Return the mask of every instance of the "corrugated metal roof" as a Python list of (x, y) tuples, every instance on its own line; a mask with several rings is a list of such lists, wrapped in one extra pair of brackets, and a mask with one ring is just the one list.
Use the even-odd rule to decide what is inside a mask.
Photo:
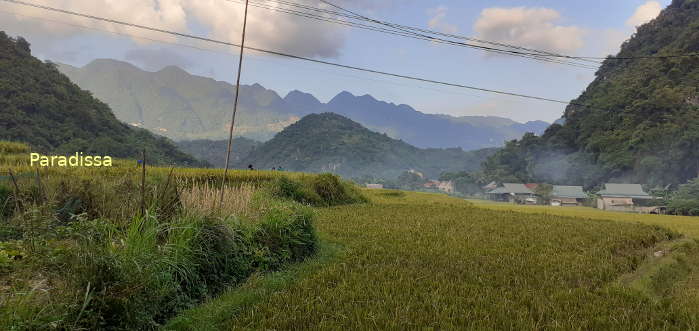
[(533, 194), (535, 193), (524, 185), (525, 184), (518, 183), (503, 183), (501, 188), (499, 187), (489, 192), (489, 194), (507, 194), (511, 193), (518, 194)]
[(554, 185), (552, 192), (552, 197), (563, 198), (568, 198), (583, 199), (588, 197), (584, 192), (582, 186), (562, 186)]
[(616, 184), (606, 183), (605, 188), (597, 193), (601, 196), (606, 197), (618, 197), (643, 198), (651, 198), (643, 189), (640, 184)]

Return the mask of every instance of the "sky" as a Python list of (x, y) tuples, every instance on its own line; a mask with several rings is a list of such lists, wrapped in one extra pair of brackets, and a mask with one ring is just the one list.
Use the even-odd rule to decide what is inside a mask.
[[(458, 84), (568, 101), (577, 97), (594, 78), (595, 70), (542, 62), (371, 31), (313, 20), (257, 7), (250, 7), (245, 45), (326, 61)], [(636, 27), (655, 18), (672, 0), (588, 0), (584, 1), (536, 0), (523, 1), (501, 0), (445, 0), (429, 1), (407, 0), (327, 0), (332, 3), (373, 19), (569, 55), (601, 57), (617, 53), (619, 46), (635, 32)], [(176, 65), (194, 74), (230, 82), (235, 82), (239, 49), (166, 34), (121, 26), (0, 1), (0, 29), (12, 36), (22, 35), (32, 44), (33, 53), (41, 59), (82, 66), (97, 58), (110, 58), (130, 62), (146, 70), (157, 71), (168, 65)], [(369, 94), (380, 100), (412, 106), (419, 111), (457, 116), (500, 116), (523, 122), (537, 120), (552, 122), (561, 117), (565, 105), (408, 80), (339, 68), (246, 50), (241, 79), (242, 84), (258, 83), (284, 96), (291, 90), (307, 91), (325, 103), (343, 90), (358, 95)], [(32, 3), (239, 44), (241, 36), (244, 7), (242, 0), (24, 0)], [(287, 8), (280, 3), (290, 1), (317, 8), (334, 9), (318, 0), (252, 0), (278, 8)]]

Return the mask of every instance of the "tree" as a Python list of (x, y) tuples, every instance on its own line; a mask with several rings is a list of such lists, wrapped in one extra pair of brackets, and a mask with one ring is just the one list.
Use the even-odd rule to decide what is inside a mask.
[(673, 214), (682, 215), (699, 216), (699, 177), (690, 181), (686, 184), (680, 186), (679, 190), (672, 196), (668, 205), (668, 211)]
[(553, 190), (553, 186), (549, 184), (540, 184), (535, 188), (534, 192), (543, 200), (544, 200), (544, 203), (549, 204), (551, 200)]

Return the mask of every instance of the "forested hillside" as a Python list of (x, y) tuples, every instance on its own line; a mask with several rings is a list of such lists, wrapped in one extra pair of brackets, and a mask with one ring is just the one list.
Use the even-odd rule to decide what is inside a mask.
[(623, 45), (617, 59), (607, 58), (596, 74), (596, 78), (582, 94), (565, 111), (565, 125), (552, 125), (542, 137), (528, 136), (510, 143), (486, 162), (484, 171), (491, 179), (530, 181), (542, 181), (593, 186), (605, 181), (632, 181), (651, 185), (682, 184), (699, 173), (699, 55), (699, 0), (675, 0), (654, 20), (638, 28), (637, 33)]
[[(178, 147), (183, 151), (201, 160), (206, 161), (215, 167), (222, 168), (225, 166), (225, 162), (228, 140), (211, 140), (201, 139), (203, 140), (181, 141), (177, 142)], [(238, 137), (233, 140), (231, 155), (231, 164), (237, 163), (245, 158), (256, 148), (262, 144), (257, 141), (242, 137)]]
[(416, 170), (432, 178), (437, 178), (442, 172), (469, 171), (478, 170), (480, 164), (485, 158), (493, 153), (493, 149), (466, 152), (459, 148), (443, 149), (419, 149), (402, 141), (393, 139), (384, 134), (374, 132), (343, 116), (331, 113), (310, 114), (284, 130), (269, 141), (252, 151), (248, 157), (239, 162), (238, 166), (254, 165), (258, 169), (268, 169), (281, 166), (286, 170), (310, 172), (331, 172), (350, 178), (369, 176), (376, 178), (392, 179), (397, 177), (406, 170)]
[(199, 161), (177, 149), (173, 143), (164, 137), (158, 137), (145, 130), (131, 128), (117, 120), (107, 105), (92, 97), (90, 93), (81, 89), (62, 74), (50, 63), (44, 63), (32, 56), (29, 43), (22, 38), (13, 39), (0, 30), (0, 140), (20, 141), (30, 144), (35, 150), (60, 154), (71, 154), (77, 152), (91, 153), (125, 158), (139, 156), (142, 148), (146, 148), (151, 161), (162, 163), (174, 163), (184, 165), (203, 165)]

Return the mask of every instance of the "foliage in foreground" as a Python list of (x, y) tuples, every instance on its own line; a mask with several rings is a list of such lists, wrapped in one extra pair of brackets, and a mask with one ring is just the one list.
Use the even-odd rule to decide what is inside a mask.
[[(145, 217), (135, 217), (129, 222), (113, 222), (107, 219), (89, 219), (86, 212), (65, 222), (41, 217), (40, 206), (31, 207), (35, 218), (26, 228), (13, 221), (14, 236), (2, 251), (10, 260), (0, 259), (0, 281), (12, 286), (12, 291), (2, 294), (3, 308), (0, 312), (0, 326), (33, 329), (52, 325), (62, 328), (115, 329), (154, 328), (172, 314), (219, 293), (228, 286), (237, 284), (256, 271), (276, 270), (289, 263), (301, 260), (315, 251), (316, 237), (313, 225), (314, 212), (310, 208), (291, 201), (283, 201), (260, 198), (264, 203), (257, 218), (249, 219), (233, 215), (223, 218), (182, 211), (170, 216), (149, 214)], [(20, 280), (20, 275), (30, 276), (27, 283)]]
[[(315, 213), (310, 204), (325, 206), (365, 201), (363, 195), (355, 188), (332, 175), (306, 176), (290, 173), (246, 171), (232, 172), (226, 181), (223, 206), (214, 205), (221, 187), (220, 171), (208, 169), (175, 169), (149, 168), (145, 192), (146, 216), (139, 216), (140, 180), (137, 168), (117, 167), (106, 169), (42, 169), (38, 174), (25, 166), (13, 167), (19, 191), (8, 175), (0, 178), (0, 329), (33, 329), (48, 328), (71, 329), (155, 329), (177, 312), (217, 295), (225, 288), (238, 284), (253, 273), (277, 270), (312, 255), (316, 249), (317, 242), (314, 224)], [(275, 196), (281, 182), (293, 183), (301, 191), (310, 192), (311, 200), (297, 196)]]

